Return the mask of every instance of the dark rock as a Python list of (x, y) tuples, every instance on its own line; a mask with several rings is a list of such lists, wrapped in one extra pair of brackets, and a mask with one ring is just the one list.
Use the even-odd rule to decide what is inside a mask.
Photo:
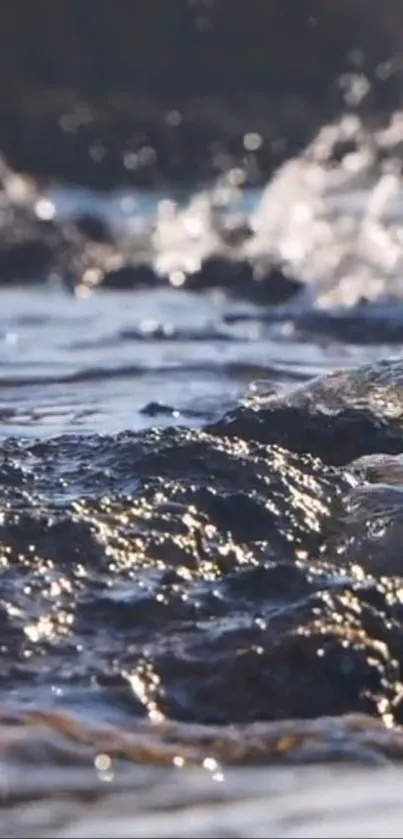
[(158, 278), (154, 270), (150, 265), (141, 263), (127, 263), (116, 269), (107, 270), (104, 275), (102, 281), (102, 287), (114, 290), (128, 290), (146, 288), (152, 288), (158, 285)]
[[(403, 722), (401, 679), (403, 664), (403, 628), (402, 585), (403, 493), (400, 485), (386, 487), (383, 467), (379, 474), (380, 484), (361, 484), (357, 464), (351, 471), (326, 464), (317, 455), (339, 464), (355, 453), (403, 450), (403, 362), (399, 359), (326, 375), (282, 394), (254, 394), (212, 427), (196, 430), (185, 428), (152, 429), (142, 434), (67, 436), (36, 441), (10, 438), (1, 444), (0, 481), (3, 503), (0, 525), (0, 550), (5, 559), (1, 573), (7, 608), (2, 615), (2, 692), (17, 690), (20, 671), (32, 690), (68, 686), (67, 697), (96, 683), (111, 717), (124, 711), (131, 717), (156, 713), (194, 722), (227, 723), (337, 715), (353, 712), (368, 713), (392, 725)], [(34, 631), (46, 620), (52, 635)]]
[(94, 242), (105, 244), (113, 244), (114, 238), (107, 223), (100, 216), (96, 216), (93, 214), (85, 213), (75, 217), (75, 224), (80, 234)]
[[(314, 718), (328, 714), (330, 707), (336, 716), (355, 711), (377, 715), (380, 694), (387, 713), (401, 716), (401, 711), (394, 705), (399, 695), (399, 664), (389, 656), (388, 646), (362, 627), (367, 623), (382, 634), (383, 616), (360, 598), (359, 594), (347, 588), (338, 592), (318, 592), (288, 611), (287, 615), (274, 613), (268, 620), (266, 628), (254, 627), (252, 622), (241, 631), (228, 629), (215, 641), (210, 641), (210, 655), (207, 661), (201, 653), (196, 638), (185, 660), (170, 655), (169, 650), (155, 662), (165, 689), (158, 696), (160, 710), (168, 709), (177, 718), (208, 723), (225, 723), (229, 719), (240, 722), (272, 719)], [(343, 631), (337, 632), (335, 617), (342, 615)], [(402, 638), (401, 625), (395, 624), (396, 637)], [(355, 616), (358, 608), (362, 612), (360, 620)]]
[(298, 293), (303, 287), (302, 283), (288, 275), (280, 265), (254, 264), (246, 260), (236, 260), (218, 256), (212, 256), (203, 260), (200, 269), (193, 273), (186, 275), (185, 286), (188, 290), (201, 291), (213, 288), (222, 288), (235, 295), (260, 303), (268, 305), (277, 305), (285, 302)]
[(401, 549), (403, 534), (403, 486), (389, 486), (386, 482), (372, 485), (365, 485), (354, 488), (346, 497), (343, 507), (332, 523), (333, 538), (329, 537), (326, 550), (329, 556), (336, 554), (343, 557), (343, 562), (348, 565), (357, 563), (370, 574), (391, 578), (403, 576), (403, 561)]
[(286, 394), (270, 394), (261, 398), (252, 394), (241, 407), (229, 412), (220, 422), (208, 428), (212, 433), (282, 445), (294, 451), (314, 453), (326, 462), (339, 465), (345, 464), (362, 455), (377, 453), (397, 454), (403, 450), (403, 363), (401, 359), (392, 359), (347, 370), (336, 371), (288, 390)]
[(247, 219), (242, 222), (237, 224), (224, 224), (219, 231), (222, 240), (228, 247), (238, 247), (244, 243), (253, 236), (253, 230), (248, 220)]
[(243, 290), (243, 296), (248, 297), (255, 302), (268, 305), (278, 305), (287, 302), (303, 289), (303, 283), (292, 277), (290, 273), (280, 265), (272, 264), (267, 265), (263, 264), (254, 266), (253, 275), (253, 282)]
[(249, 262), (245, 260), (232, 260), (224, 257), (216, 256), (212, 256), (203, 260), (199, 270), (186, 275), (186, 279), (185, 286), (188, 290), (201, 291), (213, 288), (221, 288), (233, 291), (246, 288), (253, 280), (253, 269)]
[(47, 242), (40, 239), (32, 239), (27, 241), (18, 243), (0, 243), (0, 283), (6, 285), (15, 281), (20, 282), (44, 282), (51, 266), (53, 258), (53, 253), (51, 248)]
[(359, 150), (359, 146), (358, 142), (356, 138), (349, 138), (347, 139), (340, 139), (335, 142), (330, 152), (330, 161), (337, 164), (341, 163), (347, 155), (357, 152)]
[(25, 283), (45, 282), (60, 258), (67, 256), (67, 249), (71, 258), (73, 251), (76, 255), (80, 249), (79, 243), (68, 239), (62, 225), (53, 220), (40, 220), (29, 203), (25, 205), (14, 205), (7, 195), (2, 195), (4, 210), (0, 225), (0, 284), (5, 285), (18, 282)]
[[(0, 477), (5, 504), (0, 530), (0, 546), (8, 561), (2, 571), (8, 606), (3, 625), (3, 689), (7, 690), (22, 662), (32, 687), (53, 683), (85, 686), (96, 680), (112, 713), (123, 707), (136, 716), (155, 710), (182, 720), (211, 723), (309, 717), (358, 711), (400, 722), (400, 672), (402, 664), (403, 615), (399, 597), (400, 583), (377, 578), (380, 568), (373, 564), (369, 579), (349, 572), (355, 556), (351, 546), (347, 566), (344, 553), (332, 554), (333, 522), (342, 516), (353, 483), (348, 473), (326, 466), (311, 455), (298, 455), (275, 446), (183, 429), (171, 429), (106, 437), (67, 437), (35, 442), (11, 440), (3, 444)], [(51, 649), (45, 635), (31, 641), (24, 629), (43, 615), (53, 622)], [(141, 697), (125, 682), (124, 673), (135, 673), (141, 684)], [(64, 582), (49, 593), (49, 568)], [(71, 615), (68, 634), (59, 616)]]
[(166, 405), (162, 403), (158, 402), (148, 402), (140, 411), (140, 413), (146, 416), (154, 417), (159, 415), (168, 416), (173, 416), (179, 412), (173, 407)]

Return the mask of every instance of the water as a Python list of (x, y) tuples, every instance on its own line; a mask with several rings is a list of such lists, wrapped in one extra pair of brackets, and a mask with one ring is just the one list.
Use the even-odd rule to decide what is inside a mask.
[[(376, 310), (359, 311), (363, 335), (356, 344), (357, 324), (350, 328), (351, 308), (339, 314), (339, 298), (346, 294), (347, 278), (338, 276), (339, 261), (351, 260), (353, 273), (348, 276), (348, 295), (358, 301), (364, 283), (366, 295), (376, 281), (377, 298), (390, 294), (391, 286), (382, 263), (382, 283), (376, 275), (377, 262), (385, 262), (388, 244), (395, 244), (400, 228), (376, 218), (368, 229), (368, 206), (382, 187), (381, 180), (358, 192), (344, 185), (341, 194), (334, 196), (333, 174), (327, 177), (320, 167), (297, 162), (285, 167), (263, 197), (253, 189), (229, 197), (229, 206), (220, 207), (219, 216), (254, 218), (257, 233), (241, 252), (260, 255), (276, 249), (306, 281), (311, 300), (273, 310), (232, 299), (219, 288), (196, 296), (171, 286), (151, 291), (94, 293), (77, 297), (68, 296), (63, 288), (48, 283), (31, 289), (11, 288), (0, 289), (0, 381), (5, 395), (0, 402), (2, 417), (1, 435), (43, 436), (62, 433), (72, 428), (78, 432), (115, 433), (124, 429), (142, 429), (152, 423), (142, 410), (153, 401), (174, 409), (167, 415), (155, 413), (152, 424), (164, 425), (182, 421), (197, 426), (219, 414), (257, 378), (286, 383), (305, 379), (329, 370), (381, 357), (393, 349), (403, 310), (377, 300)], [(100, 195), (85, 191), (55, 187), (49, 194), (57, 217), (67, 218), (86, 211), (105, 218), (125, 244), (133, 240), (135, 249), (141, 237), (150, 236), (160, 207), (176, 198), (183, 214), (174, 217), (171, 229), (163, 219), (156, 228), (162, 241), (156, 258), (169, 261), (183, 258), (179, 250), (208, 254), (215, 233), (210, 209), (218, 195), (192, 198), (192, 193), (170, 196), (148, 193)], [(374, 249), (374, 265), (367, 265), (361, 254), (367, 238)], [(396, 264), (392, 264), (394, 284), (399, 281)], [(273, 212), (276, 199), (279, 190), (281, 206)], [(377, 339), (376, 329), (385, 333), (381, 344)], [(295, 228), (295, 218), (303, 224), (302, 230)], [(194, 234), (188, 216), (198, 228)], [(322, 300), (331, 297), (323, 310)], [(296, 218), (289, 217), (289, 204)]]
[[(0, 328), (2, 336), (0, 363), (0, 390), (1, 436), (19, 435), (33, 437), (60, 434), (70, 430), (85, 433), (115, 433), (127, 429), (136, 430), (154, 425), (183, 422), (198, 425), (220, 414), (227, 405), (235, 401), (256, 378), (282, 382), (304, 380), (336, 365), (356, 360), (360, 353), (335, 347), (330, 350), (305, 342), (279, 341), (265, 324), (226, 324), (223, 317), (232, 310), (223, 293), (209, 293), (198, 299), (186, 292), (159, 291), (130, 293), (100, 293), (79, 299), (68, 296), (62, 290), (45, 287), (32, 290), (0, 290)], [(174, 413), (148, 418), (142, 411), (150, 402), (157, 402), (173, 408)]]
[[(306, 154), (284, 166), (262, 195), (223, 182), (210, 191), (194, 187), (175, 195), (138, 193), (103, 196), (54, 186), (36, 202), (40, 217), (73, 218), (85, 211), (107, 219), (125, 257), (146, 253), (159, 279), (154, 288), (117, 291), (78, 282), (74, 290), (54, 276), (32, 285), (15, 282), (0, 288), (0, 413), (2, 510), (0, 522), (1, 600), (1, 726), (8, 826), (21, 836), (19, 822), (62, 825), (82, 816), (80, 793), (97, 799), (108, 785), (118, 794), (132, 788), (137, 811), (148, 777), (156, 785), (155, 800), (162, 809), (179, 796), (181, 809), (192, 786), (191, 765), (211, 779), (192, 835), (228, 835), (221, 819), (208, 813), (217, 785), (235, 802), (241, 785), (250, 825), (253, 769), (228, 770), (229, 764), (282, 764), (345, 760), (382, 766), (403, 755), (402, 735), (401, 476), (402, 427), (403, 257), (402, 182), (396, 168), (376, 169), (365, 145), (339, 167), (327, 166), (320, 155), (339, 126), (324, 130)], [(225, 259), (281, 262), (301, 284), (300, 292), (273, 305), (263, 301), (257, 279), (232, 288), (222, 281), (193, 290), (186, 279), (199, 263), (217, 252)], [(71, 785), (70, 766), (81, 772), (65, 814), (13, 808), (17, 797), (42, 801), (53, 771), (57, 797)], [(229, 240), (227, 231), (248, 221), (250, 233)], [(266, 767), (256, 774), (262, 787), (278, 775)], [(342, 366), (347, 372), (315, 381)], [(260, 836), (266, 812), (252, 834)], [(110, 808), (116, 826), (116, 802)], [(237, 835), (250, 835), (245, 824)], [(378, 363), (393, 354), (395, 362)]]

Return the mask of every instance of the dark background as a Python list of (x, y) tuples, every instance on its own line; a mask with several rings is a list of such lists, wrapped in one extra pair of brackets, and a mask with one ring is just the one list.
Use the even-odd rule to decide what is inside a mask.
[[(364, 71), (372, 80), (371, 92), (362, 105), (369, 115), (392, 108), (398, 102), (398, 89), (400, 33), (403, 29), (403, 4), (398, 0), (252, 0), (83, 0), (4, 0), (1, 5), (0, 52), (0, 146), (13, 166), (23, 170), (106, 187), (121, 182), (149, 185), (161, 180), (185, 180), (193, 175), (208, 178), (240, 158), (244, 152), (243, 138), (246, 131), (258, 131), (264, 139), (257, 161), (256, 178), (267, 174), (280, 160), (302, 147), (320, 122), (345, 106), (337, 80), (345, 70)], [(377, 75), (378, 65), (393, 55), (393, 72), (386, 81)], [(130, 156), (142, 152), (135, 166), (127, 165)]]

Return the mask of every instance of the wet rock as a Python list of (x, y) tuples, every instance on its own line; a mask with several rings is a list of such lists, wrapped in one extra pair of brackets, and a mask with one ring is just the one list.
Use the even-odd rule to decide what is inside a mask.
[(401, 549), (403, 533), (403, 486), (390, 486), (380, 484), (356, 488), (346, 496), (343, 509), (332, 523), (333, 539), (329, 539), (327, 549), (329, 553), (337, 555), (345, 565), (359, 564), (367, 573), (385, 577), (403, 577), (403, 559)]
[(280, 444), (296, 451), (313, 453), (329, 463), (342, 465), (364, 454), (383, 453), (395, 454), (403, 451), (403, 362), (398, 358), (347, 370), (339, 370), (297, 386), (281, 394), (251, 395), (242, 406), (228, 413), (220, 422), (209, 429), (213, 433)]
[[(0, 548), (7, 559), (3, 583), (9, 594), (3, 641), (7, 650), (1, 659), (29, 674), (33, 686), (45, 676), (49, 640), (35, 633), (46, 613), (61, 670), (52, 669), (52, 684), (72, 674), (83, 686), (94, 673), (113, 705), (117, 696), (112, 682), (128, 670), (138, 671), (157, 703), (159, 690), (152, 687), (154, 667), (158, 668), (164, 707), (169, 714), (207, 720), (234, 716), (243, 720), (284, 714), (258, 689), (259, 681), (241, 686), (241, 674), (259, 668), (259, 653), (254, 647), (266, 635), (262, 624), (281, 607), (279, 630), (296, 620), (293, 597), (309, 600), (316, 587), (309, 579), (299, 579), (293, 567), (297, 555), (314, 558), (323, 542), (327, 522), (350, 484), (349, 478), (309, 456), (300, 457), (272, 446), (217, 439), (198, 431), (168, 429), (139, 435), (123, 434), (116, 437), (62, 438), (30, 444), (10, 441), (3, 446), (3, 471), (8, 471), (2, 486), (5, 510), (0, 529)], [(232, 671), (239, 685), (237, 704), (229, 697), (223, 680), (219, 691), (215, 678), (221, 672), (226, 679)], [(258, 599), (249, 580), (252, 569), (262, 566)], [(125, 701), (138, 715), (147, 707), (129, 691)], [(251, 662), (242, 672), (240, 656), (242, 649), (250, 649)], [(306, 699), (295, 694), (294, 701), (303, 715), (307, 715)], [(275, 666), (273, 658), (261, 674), (261, 687)], [(245, 572), (245, 586), (237, 593), (237, 577)], [(177, 661), (171, 660), (176, 644), (182, 651)], [(77, 656), (77, 645), (83, 644), (83, 658)], [(279, 676), (278, 695), (286, 688)], [(282, 561), (282, 572), (276, 573), (276, 563)], [(148, 657), (144, 660), (144, 643), (148, 648)], [(291, 584), (287, 588), (287, 564)]]
[(335, 141), (330, 151), (329, 158), (332, 163), (339, 164), (343, 162), (343, 161), (348, 155), (356, 153), (360, 149), (358, 141), (355, 137), (350, 138), (338, 139)]
[(258, 264), (254, 265), (253, 274), (253, 282), (243, 290), (243, 296), (248, 297), (254, 302), (266, 305), (278, 305), (287, 302), (301, 292), (304, 286), (301, 282), (294, 278), (288, 270), (279, 265), (273, 264)]
[(152, 417), (159, 416), (174, 416), (179, 414), (179, 411), (173, 407), (162, 403), (153, 401), (148, 403), (141, 409), (140, 413), (146, 416)]
[(374, 454), (361, 457), (349, 464), (349, 470), (359, 477), (360, 482), (375, 483), (383, 483), (391, 485), (403, 485), (403, 455), (396, 455)]
[(212, 256), (204, 259), (199, 269), (193, 273), (187, 274), (185, 280), (185, 287), (190, 290), (197, 291), (207, 290), (213, 288), (221, 288), (233, 291), (246, 288), (253, 280), (253, 269), (249, 262), (245, 260), (233, 260), (219, 256)]
[[(334, 462), (346, 461), (348, 454), (401, 447), (403, 365), (399, 359), (327, 375), (282, 394), (257, 392), (213, 427), (197, 430), (174, 428), (113, 436), (62, 437), (40, 441), (8, 440), (2, 444), (0, 550), (3, 557), (2, 691), (29, 683), (30, 691), (56, 684), (73, 692), (95, 686), (109, 713), (141, 717), (161, 714), (192, 722), (221, 723), (364, 712), (391, 724), (402, 722), (403, 614), (401, 596), (403, 569), (401, 558), (403, 493), (400, 485), (369, 484), (353, 463), (351, 471), (324, 463), (317, 455)], [(288, 448), (266, 440), (282, 435), (290, 444)]]
[[(0, 532), (0, 543), (8, 564), (2, 571), (9, 596), (2, 639), (13, 667), (35, 682), (46, 678), (47, 638), (36, 637), (42, 614), (52, 626), (52, 648), (58, 650), (58, 668), (52, 667), (52, 684), (73, 677), (81, 686), (94, 675), (106, 701), (137, 715), (160, 712), (181, 720), (213, 723), (311, 717), (357, 711), (398, 720), (402, 611), (395, 587), (353, 578), (340, 582), (340, 551), (333, 566), (325, 549), (332, 544), (332, 521), (343, 513), (344, 498), (351, 489), (351, 479), (308, 455), (299, 456), (278, 448), (238, 440), (220, 440), (202, 432), (170, 429), (141, 435), (123, 434), (115, 438), (65, 438), (33, 444), (9, 441), (4, 450), (8, 478), (2, 485), (8, 501)], [(134, 674), (142, 693), (136, 693), (127, 674)]]
[(345, 564), (358, 563), (369, 574), (397, 579), (403, 576), (403, 560), (400, 548), (403, 532), (403, 469), (402, 456), (380, 455), (369, 455), (358, 459), (350, 465), (351, 472), (359, 479), (360, 485), (351, 490), (346, 496), (343, 506), (335, 517), (330, 528), (327, 549), (328, 554), (337, 554)]
[(120, 267), (107, 270), (104, 274), (102, 280), (102, 287), (107, 289), (116, 290), (127, 290), (147, 288), (152, 288), (159, 284), (158, 277), (152, 267), (146, 263), (123, 263)]
[(242, 245), (253, 236), (253, 230), (247, 218), (241, 222), (234, 224), (230, 222), (224, 223), (219, 229), (220, 237), (226, 246), (233, 247), (238, 247)]
[(112, 244), (114, 240), (110, 229), (106, 222), (99, 216), (89, 213), (84, 213), (75, 217), (74, 222), (80, 234), (94, 242), (105, 244)]
[[(62, 226), (52, 220), (46, 221), (39, 220), (34, 209), (28, 202), (26, 206), (16, 206), (4, 194), (5, 211), (0, 222), (0, 284), (5, 285), (16, 282), (28, 283), (33, 282), (45, 282), (60, 256), (65, 253), (68, 240), (65, 235)], [(69, 242), (69, 252), (72, 253), (73, 242)], [(78, 252), (77, 242), (73, 251)]]
[(52, 264), (53, 258), (53, 253), (51, 248), (48, 243), (40, 239), (33, 238), (17, 243), (0, 243), (0, 283), (5, 286), (15, 281), (22, 282), (43, 282), (47, 275)]
[(277, 305), (287, 301), (298, 293), (303, 287), (302, 283), (293, 278), (280, 266), (273, 264), (254, 264), (247, 260), (238, 260), (217, 256), (212, 256), (203, 260), (199, 270), (187, 275), (184, 284), (187, 289), (197, 291), (206, 290), (212, 288), (222, 288), (237, 296), (249, 299), (255, 302), (270, 305)]
[[(267, 719), (293, 719), (300, 715), (311, 718), (328, 714), (330, 707), (336, 716), (354, 710), (378, 716), (381, 695), (386, 715), (401, 717), (401, 710), (393, 706), (400, 694), (400, 668), (384, 640), (384, 616), (362, 600), (359, 594), (346, 589), (336, 593), (319, 591), (304, 603), (289, 610), (286, 617), (280, 610), (267, 615), (267, 628), (261, 618), (261, 629), (251, 622), (240, 630), (224, 629), (219, 638), (209, 641), (209, 662), (200, 654), (197, 635), (184, 660), (179, 660), (168, 653), (155, 661), (155, 667), (162, 676), (164, 692), (156, 703), (161, 710), (168, 709), (175, 717), (189, 721), (199, 719), (209, 723), (225, 723), (228, 719), (244, 722)], [(402, 640), (401, 625), (396, 623), (388, 636), (389, 641), (394, 633)], [(336, 624), (339, 619), (344, 623), (340, 632)], [(230, 690), (223, 689), (223, 685), (232, 685)], [(370, 628), (368, 633), (364, 627), (367, 623)]]
[[(114, 249), (113, 243), (95, 222), (86, 217), (76, 220), (57, 219), (53, 217), (54, 209), (52, 203), (41, 195), (38, 185), (13, 173), (4, 164), (3, 171), (3, 185), (0, 191), (0, 285), (18, 283), (45, 283), (49, 278), (58, 279), (73, 290), (79, 285), (86, 271), (92, 269), (99, 273)], [(103, 242), (95, 241), (97, 237)]]

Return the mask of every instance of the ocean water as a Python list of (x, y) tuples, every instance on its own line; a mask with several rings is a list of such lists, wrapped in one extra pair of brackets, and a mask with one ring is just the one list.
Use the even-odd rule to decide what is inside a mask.
[[(1, 749), (4, 820), (1, 835), (300, 836), (381, 835), (375, 823), (360, 826), (354, 800), (345, 827), (333, 801), (306, 816), (301, 799), (318, 784), (317, 775), (302, 776), (282, 764), (352, 761), (390, 772), (389, 763), (403, 754), (399, 650), (401, 646), (400, 559), (401, 352), (403, 340), (403, 184), (397, 165), (376, 167), (365, 142), (337, 166), (325, 164), (322, 152), (339, 126), (323, 130), (309, 151), (282, 167), (264, 191), (238, 190), (231, 181), (208, 188), (196, 185), (176, 194), (120, 193), (105, 195), (53, 186), (40, 198), (40, 209), (60, 219), (88, 212), (107, 220), (125, 253), (145, 253), (166, 279), (153, 289), (113, 290), (81, 284), (74, 291), (51, 279), (31, 285), (14, 282), (0, 288), (0, 427), (2, 504), (0, 530), (2, 644), (0, 659)], [(249, 224), (250, 234), (226, 248), (231, 258), (281, 262), (302, 285), (298, 295), (276, 305), (265, 305), (246, 289), (202, 288), (196, 292), (177, 280), (223, 245), (223, 230)], [(385, 454), (381, 469), (382, 498), (373, 479), (349, 465), (355, 456)], [(391, 803), (378, 794), (378, 808), (397, 808), (398, 775), (382, 775), (385, 790), (391, 782)], [(351, 777), (366, 809), (373, 775)], [(309, 383), (341, 368), (347, 371), (324, 386)], [(105, 825), (93, 807), (100, 799), (105, 811)], [(341, 782), (336, 769), (331, 770), (329, 784)], [(379, 362), (395, 357), (385, 374)], [(391, 816), (389, 836), (400, 835)], [(266, 791), (273, 787), (273, 805), (267, 806)], [(388, 136), (380, 132), (375, 144), (387, 144)]]
[[(292, 303), (269, 308), (228, 294), (224, 289), (208, 289), (197, 295), (168, 282), (157, 289), (129, 291), (90, 290), (72, 297), (62, 285), (49, 282), (26, 287), (15, 284), (0, 289), (0, 403), (2, 436), (46, 437), (72, 430), (82, 433), (112, 433), (182, 422), (196, 427), (219, 415), (258, 379), (279, 383), (302, 381), (338, 367), (352, 366), (393, 353), (403, 338), (403, 309), (401, 274), (401, 230), (403, 207), (397, 175), (372, 176), (365, 169), (361, 176), (344, 172), (326, 172), (320, 164), (300, 159), (285, 165), (265, 191), (198, 190), (164, 195), (152, 192), (98, 194), (91, 191), (54, 186), (47, 195), (56, 218), (72, 218), (81, 213), (91, 213), (106, 220), (123, 246), (135, 252), (154, 236), (154, 259), (169, 268), (208, 256), (214, 248), (218, 221), (227, 219), (232, 225), (249, 220), (254, 226), (254, 236), (240, 249), (240, 257), (282, 259), (304, 283), (304, 292)], [(173, 409), (150, 417), (143, 410), (154, 401)]]

